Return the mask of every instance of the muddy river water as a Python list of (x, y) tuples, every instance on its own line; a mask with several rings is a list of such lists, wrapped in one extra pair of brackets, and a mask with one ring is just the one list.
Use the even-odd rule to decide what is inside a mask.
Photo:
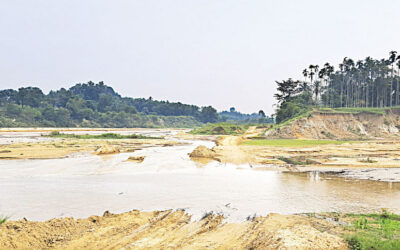
[[(45, 220), (50, 218), (72, 216), (76, 218), (83, 218), (92, 215), (100, 215), (107, 210), (114, 213), (126, 212), (134, 209), (145, 210), (184, 209), (193, 214), (193, 218), (198, 218), (210, 211), (224, 213), (228, 219), (236, 221), (245, 219), (249, 215), (265, 215), (272, 212), (287, 214), (292, 213), (337, 211), (342, 212), (360, 212), (377, 211), (384, 207), (398, 213), (400, 208), (400, 183), (383, 182), (340, 177), (317, 172), (307, 173), (286, 173), (278, 171), (258, 170), (247, 165), (221, 164), (215, 161), (201, 167), (189, 159), (188, 154), (198, 145), (212, 147), (215, 143), (208, 141), (186, 141), (187, 145), (164, 147), (152, 147), (131, 153), (124, 153), (106, 156), (98, 156), (87, 153), (74, 154), (66, 158), (45, 160), (0, 160), (0, 215), (9, 215), (13, 219)], [(38, 134), (16, 133), (14, 140), (19, 141), (38, 140)], [(133, 155), (146, 157), (143, 163), (126, 162), (127, 158)], [(0, 140), (8, 142), (13, 139), (0, 132)], [(159, 132), (147, 132), (145, 133), (159, 135)]]

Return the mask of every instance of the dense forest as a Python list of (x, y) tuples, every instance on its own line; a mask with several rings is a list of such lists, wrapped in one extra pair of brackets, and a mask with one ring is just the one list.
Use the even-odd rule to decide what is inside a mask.
[(61, 127), (73, 127), (77, 126), (84, 127), (188, 127), (197, 126), (207, 122), (216, 122), (220, 120), (217, 111), (212, 106), (201, 107), (179, 103), (171, 103), (167, 101), (156, 101), (151, 98), (145, 99), (141, 98), (137, 99), (125, 97), (122, 97), (110, 87), (101, 82), (97, 84), (91, 82), (84, 84), (77, 84), (69, 89), (62, 89), (55, 91), (51, 91), (46, 95), (38, 87), (24, 87), (17, 90), (9, 89), (0, 91), (0, 127), (38, 126)]
[(275, 97), (278, 101), (278, 108), (276, 114), (276, 120), (278, 123), (289, 119), (308, 110), (314, 106), (334, 108), (378, 108), (391, 107), (400, 105), (400, 55), (395, 51), (390, 51), (388, 58), (379, 59), (375, 59), (368, 57), (363, 60), (355, 60), (345, 57), (336, 70), (330, 63), (326, 63), (321, 67), (317, 65), (311, 65), (302, 71), (305, 80), (296, 80), (290, 79), (276, 82), (278, 86)]
[(10, 89), (0, 90), (0, 127), (25, 127), (29, 126), (60, 127), (190, 127), (199, 126), (205, 123), (212, 123), (222, 121), (215, 108), (211, 106), (200, 107), (193, 105), (163, 101), (154, 100), (150, 97), (146, 99), (142, 98), (138, 98), (122, 97), (110, 87), (101, 82), (96, 84), (92, 82), (82, 84), (78, 84), (68, 89), (62, 88), (56, 91), (51, 91), (45, 95), (40, 88), (34, 87), (24, 87), (17, 90)]

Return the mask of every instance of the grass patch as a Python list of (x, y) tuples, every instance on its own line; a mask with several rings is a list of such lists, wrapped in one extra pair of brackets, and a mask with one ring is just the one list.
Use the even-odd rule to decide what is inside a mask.
[(278, 159), (292, 165), (306, 165), (317, 164), (321, 164), (313, 160), (305, 158), (306, 157), (284, 157), (280, 156), (282, 157), (278, 157)]
[(318, 111), (322, 113), (329, 113), (348, 114), (369, 113), (384, 115), (387, 108), (319, 108)]
[(355, 143), (358, 141), (354, 141), (332, 140), (312, 140), (290, 139), (270, 139), (272, 140), (264, 139), (257, 139), (255, 140), (250, 140), (244, 141), (243, 140), (242, 145), (266, 146), (287, 147), (299, 147), (314, 146), (330, 144), (335, 144), (335, 145), (339, 144), (348, 143)]
[(9, 218), (10, 217), (4, 216), (0, 216), (0, 225), (6, 222)]
[(104, 133), (99, 135), (95, 135), (83, 134), (84, 135), (70, 134), (61, 133), (58, 131), (53, 131), (48, 135), (44, 135), (44, 136), (56, 138), (64, 138), (85, 139), (164, 139), (161, 137), (152, 137), (134, 134), (128, 135), (124, 135), (113, 133)]
[(302, 118), (309, 117), (311, 117), (313, 112), (314, 111), (310, 110), (297, 116), (285, 121), (278, 124), (273, 125), (271, 128), (272, 129), (277, 129), (281, 127), (289, 125), (293, 122)]
[(230, 123), (209, 123), (204, 126), (200, 128), (195, 129), (189, 132), (189, 133), (193, 134), (210, 135), (239, 135), (244, 133), (247, 129), (249, 125), (241, 125)]
[(400, 249), (400, 216), (386, 212), (388, 210), (383, 210), (381, 214), (358, 214), (346, 215), (354, 218), (353, 224), (347, 229), (354, 232), (344, 235), (348, 243), (350, 249)]
[(368, 157), (367, 159), (363, 159), (359, 160), (359, 162), (364, 163), (377, 163), (377, 161), (375, 160), (373, 160)]

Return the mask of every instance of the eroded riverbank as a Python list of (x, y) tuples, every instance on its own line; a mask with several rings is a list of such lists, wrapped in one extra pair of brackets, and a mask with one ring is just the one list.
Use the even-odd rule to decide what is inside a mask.
[(116, 215), (106, 212), (101, 216), (92, 216), (87, 219), (81, 219), (75, 220), (71, 218), (55, 219), (44, 222), (32, 222), (24, 220), (7, 222), (0, 227), (0, 248), (4, 249), (15, 248), (26, 248), (43, 249), (47, 248), (60, 249), (109, 249), (122, 248), (147, 249), (151, 248), (162, 249), (170, 248), (189, 249), (207, 249), (211, 248), (228, 249), (290, 249), (294, 247), (302, 249), (346, 249), (348, 244), (339, 236), (344, 230), (337, 225), (324, 220), (297, 215), (287, 215), (271, 214), (265, 217), (252, 217), (241, 223), (225, 223), (223, 215), (213, 214), (205, 214), (200, 220), (193, 220), (191, 216), (183, 211), (169, 211), (145, 212), (133, 211)]

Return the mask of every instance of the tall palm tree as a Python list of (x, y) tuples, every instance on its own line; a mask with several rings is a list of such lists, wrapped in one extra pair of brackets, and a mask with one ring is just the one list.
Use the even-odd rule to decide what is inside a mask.
[(305, 82), (307, 78), (309, 74), (309, 73), (307, 69), (304, 69), (302, 73), (305, 78)]
[[(393, 93), (392, 95), (393, 89), (394, 73), (394, 64), (396, 60), (397, 51), (392, 51), (388, 54), (390, 54), (389, 58), (389, 62), (391, 66), (391, 75), (392, 79), (390, 81), (390, 105), (391, 107), (393, 102), (392, 99)], [(397, 106), (397, 101), (396, 104)]]
[(310, 81), (312, 85), (313, 83), (313, 78), (315, 74), (314, 69), (314, 65), (309, 65), (309, 70), (310, 70), (308, 74), (308, 76), (310, 77)]
[(388, 59), (377, 60), (370, 57), (355, 62), (346, 56), (339, 65), (339, 69), (335, 70), (329, 63), (325, 63), (321, 69), (318, 65), (310, 64), (302, 73), (305, 78), (305, 82), (299, 82), (297, 86), (296, 94), (311, 90), (312, 99), (317, 103), (332, 107), (389, 107), (395, 105), (400, 105), (400, 55), (395, 51), (390, 51)]
[(399, 105), (400, 103), (399, 104), (400, 88), (399, 84), (400, 70), (400, 54), (398, 57), (397, 55), (396, 61), (397, 59), (396, 65), (398, 69), (398, 74), (396, 78), (396, 105)]

